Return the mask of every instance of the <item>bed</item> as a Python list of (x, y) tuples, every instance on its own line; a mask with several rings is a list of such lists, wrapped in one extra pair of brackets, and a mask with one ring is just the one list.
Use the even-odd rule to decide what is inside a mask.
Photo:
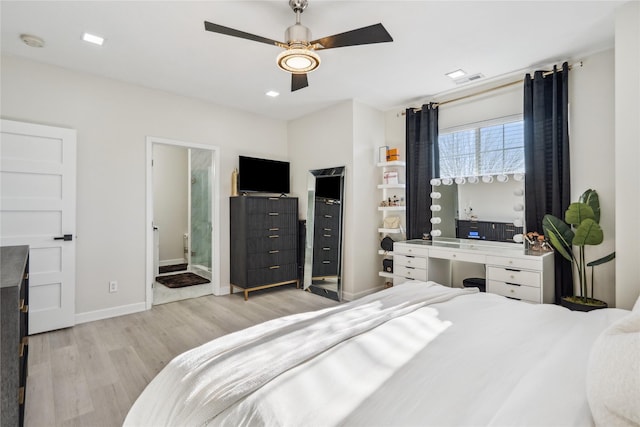
[(329, 309), (283, 317), (219, 338), (176, 357), (152, 380), (128, 412), (124, 426), (230, 425), (309, 426), (351, 425), (356, 426), (567, 425), (640, 425), (640, 306), (633, 310), (605, 309), (587, 313), (573, 312), (559, 306), (529, 304), (470, 289), (449, 288), (433, 282), (412, 281)]

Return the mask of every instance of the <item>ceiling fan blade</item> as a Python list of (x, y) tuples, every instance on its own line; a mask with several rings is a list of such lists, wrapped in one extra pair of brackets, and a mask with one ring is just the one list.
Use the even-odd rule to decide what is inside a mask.
[(314, 44), (318, 43), (322, 46), (318, 49), (326, 49), (350, 46), (388, 42), (392, 42), (394, 40), (381, 23), (349, 31), (315, 40), (309, 43)]
[(291, 85), (291, 92), (307, 87), (308, 83), (307, 74), (296, 74), (292, 73), (291, 76), (292, 76)]
[(204, 20), (205, 28), (208, 32), (209, 31), (226, 35), (250, 40), (277, 46), (281, 47), (284, 46), (286, 47), (286, 44), (270, 39), (238, 30), (216, 24)]

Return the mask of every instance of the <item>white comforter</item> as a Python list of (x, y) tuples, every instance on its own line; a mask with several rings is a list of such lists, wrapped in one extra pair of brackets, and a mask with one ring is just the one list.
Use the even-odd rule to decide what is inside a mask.
[(124, 425), (138, 426), (183, 425), (281, 425), (285, 426), (372, 425), (585, 425), (592, 424), (585, 393), (585, 371), (589, 348), (601, 330), (627, 312), (620, 310), (601, 310), (589, 313), (574, 313), (557, 306), (525, 304), (489, 294), (468, 294), (474, 291), (451, 289), (432, 283), (414, 282), (330, 309), (278, 319), (220, 338), (177, 357), (151, 382), (133, 406)]

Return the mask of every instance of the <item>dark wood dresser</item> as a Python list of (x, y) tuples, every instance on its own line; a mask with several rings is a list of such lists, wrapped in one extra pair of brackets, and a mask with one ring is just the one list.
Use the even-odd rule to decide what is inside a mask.
[(250, 291), (294, 283), (299, 287), (297, 258), (298, 236), (298, 199), (290, 197), (273, 197), (239, 196), (230, 198), (230, 280), (232, 293), (234, 287), (242, 288), (246, 300)]
[(1, 400), (0, 413), (0, 426), (22, 426), (24, 421), (24, 408), (27, 373), (28, 345), (28, 290), (29, 246), (6, 246), (0, 248), (0, 339), (1, 343), (0, 360), (0, 396)]

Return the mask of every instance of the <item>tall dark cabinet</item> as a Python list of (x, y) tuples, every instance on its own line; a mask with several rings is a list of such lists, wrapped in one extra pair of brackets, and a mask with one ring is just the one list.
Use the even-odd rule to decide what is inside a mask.
[(231, 293), (235, 287), (243, 289), (245, 301), (251, 291), (294, 283), (299, 287), (297, 258), (298, 240), (298, 199), (290, 197), (273, 197), (239, 196), (230, 198), (230, 271)]
[(22, 426), (24, 419), (24, 408), (27, 373), (28, 343), (28, 311), (29, 297), (28, 293), (29, 253), (29, 246), (8, 246), (0, 248), (0, 338), (1, 342), (0, 363), (0, 426)]

